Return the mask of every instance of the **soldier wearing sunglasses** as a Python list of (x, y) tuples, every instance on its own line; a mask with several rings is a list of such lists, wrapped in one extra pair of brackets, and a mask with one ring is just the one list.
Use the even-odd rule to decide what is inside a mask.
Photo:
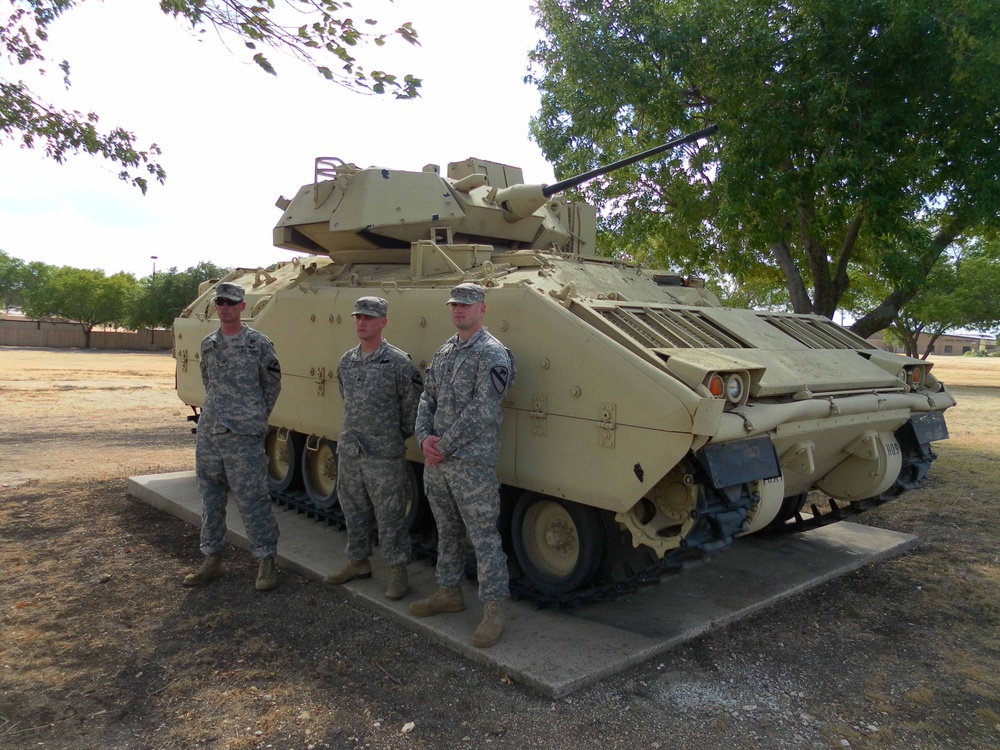
[(264, 440), (268, 427), (268, 419), (281, 391), (281, 370), (273, 345), (265, 335), (249, 327), (240, 320), (246, 306), (243, 287), (225, 281), (217, 285), (214, 300), (220, 328), (204, 338), (201, 345), (201, 372), (206, 394), (198, 425), (196, 451), (196, 473), (202, 498), (202, 523), (200, 547), (205, 559), (199, 570), (185, 577), (184, 586), (198, 586), (224, 574), (222, 555), (225, 544), (227, 498), (231, 491), (246, 529), (253, 556), (259, 561), (256, 590), (270, 590), (277, 586), (275, 559), (277, 551), (278, 528), (270, 503)]

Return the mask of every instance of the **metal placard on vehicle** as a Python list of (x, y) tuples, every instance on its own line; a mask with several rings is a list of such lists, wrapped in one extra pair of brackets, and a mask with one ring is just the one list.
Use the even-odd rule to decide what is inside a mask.
[(949, 435), (943, 414), (937, 411), (933, 411), (919, 414), (914, 414), (911, 418), (911, 422), (916, 436), (919, 443), (924, 444), (939, 440), (947, 439)]
[(697, 457), (707, 471), (714, 488), (718, 489), (747, 482), (770, 479), (781, 476), (776, 450), (770, 438), (765, 435), (743, 440), (707, 445), (697, 452)]

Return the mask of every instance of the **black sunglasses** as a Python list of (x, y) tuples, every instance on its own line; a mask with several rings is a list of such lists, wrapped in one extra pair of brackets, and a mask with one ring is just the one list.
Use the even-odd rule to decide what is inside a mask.
[(214, 301), (216, 306), (235, 306), (241, 303), (237, 301), (226, 298), (216, 298)]

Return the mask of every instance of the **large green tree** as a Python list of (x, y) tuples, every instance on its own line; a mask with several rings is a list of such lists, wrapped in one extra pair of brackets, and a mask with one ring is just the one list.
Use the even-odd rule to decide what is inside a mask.
[[(917, 294), (905, 305), (886, 332), (887, 337), (904, 346), (909, 356), (926, 358), (933, 350), (938, 339), (948, 331), (969, 330), (995, 334), (1000, 324), (1000, 242), (994, 239), (973, 243), (950, 250), (933, 269)], [(860, 278), (855, 287), (857, 299), (853, 304), (863, 307), (865, 296), (879, 296), (884, 290), (885, 282), (877, 277)], [(919, 346), (921, 334), (928, 336), (922, 351)]]
[[(368, 42), (381, 47), (392, 34), (416, 45), (418, 35), (408, 21), (391, 32), (376, 31), (377, 21), (367, 18), (359, 28), (350, 12), (351, 3), (334, 0), (261, 0), (255, 3), (236, 0), (158, 0), (163, 13), (183, 21), (202, 31), (209, 27), (241, 39), (257, 65), (272, 75), (276, 70), (263, 49), (279, 50), (313, 66), (322, 77), (355, 91), (393, 94), (399, 98), (417, 97), (420, 80), (408, 74), (402, 77), (380, 70), (366, 70), (355, 57), (357, 45)], [(5, 70), (0, 76), (0, 135), (25, 147), (43, 149), (47, 156), (61, 163), (69, 154), (83, 153), (99, 155), (121, 166), (119, 177), (146, 192), (150, 178), (163, 182), (167, 173), (154, 158), (162, 154), (156, 143), (144, 148), (137, 145), (134, 133), (122, 128), (100, 129), (98, 114), (65, 110), (39, 96), (24, 81), (11, 79)], [(49, 28), (58, 18), (86, 0), (9, 0), (12, 10), (0, 26), (0, 48), (11, 67), (30, 65), (45, 71), (51, 64), (47, 48)], [(67, 88), (70, 84), (70, 63), (64, 59), (56, 64)]]
[(0, 306), (6, 314), (12, 308), (21, 308), (23, 301), (24, 287), (27, 275), (27, 271), (24, 262), (0, 250)]
[(128, 299), (134, 294), (137, 283), (133, 275), (120, 272), (107, 277), (103, 271), (65, 267), (48, 267), (32, 285), (31, 291), (25, 302), (24, 313), (30, 317), (61, 317), (78, 323), (83, 331), (85, 339), (84, 348), (89, 348), (92, 330), (96, 325), (124, 326)]
[[(58, 267), (40, 261), (26, 262), (15, 259), (21, 266), (21, 282), (18, 306), (25, 315), (33, 315), (32, 311), (45, 308), (47, 301), (49, 280)], [(41, 315), (47, 315), (44, 311)]]
[(856, 274), (877, 273), (890, 282), (886, 294), (862, 314), (852, 328), (864, 337), (888, 326), (918, 291), (946, 248), (1000, 223), (1000, 26), (991, 0), (791, 0), (787, 2), (694, 0), (536, 0), (536, 11), (545, 36), (534, 51), (529, 76), (542, 93), (542, 107), (532, 124), (533, 136), (563, 176), (646, 148), (677, 134), (718, 122), (721, 131), (700, 148), (692, 146), (670, 158), (621, 170), (583, 188), (588, 197), (606, 206), (607, 248), (647, 261), (759, 282), (771, 267), (779, 269), (794, 310), (833, 316)]
[(220, 279), (227, 275), (231, 269), (219, 267), (209, 262), (202, 262), (181, 272), (174, 268), (140, 279), (134, 292), (128, 303), (126, 319), (127, 326), (134, 329), (145, 328), (170, 327), (174, 320), (185, 307), (197, 298), (199, 285), (208, 279)]

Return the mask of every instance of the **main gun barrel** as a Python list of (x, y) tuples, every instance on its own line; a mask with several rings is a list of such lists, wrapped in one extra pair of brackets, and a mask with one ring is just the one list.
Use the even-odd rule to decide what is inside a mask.
[(608, 173), (617, 169), (657, 155), (672, 148), (690, 143), (709, 136), (718, 131), (718, 125), (712, 125), (703, 129), (668, 142), (642, 152), (609, 164), (594, 169), (587, 172), (543, 187), (541, 192), (547, 199), (556, 194), (575, 187), (591, 179)]

